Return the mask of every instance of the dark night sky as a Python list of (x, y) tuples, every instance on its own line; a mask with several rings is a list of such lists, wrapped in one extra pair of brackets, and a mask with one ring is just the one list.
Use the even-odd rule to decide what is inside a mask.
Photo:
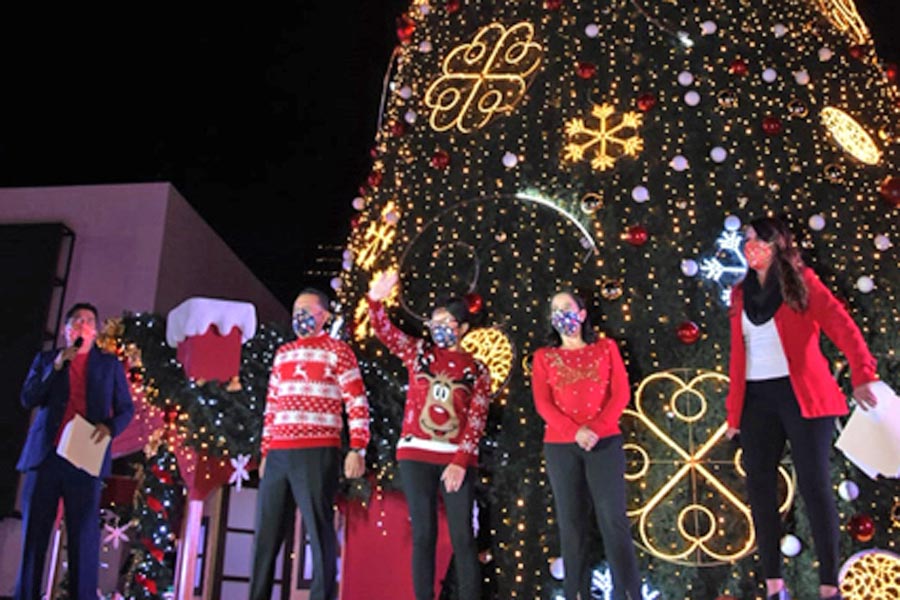
[[(368, 171), (384, 71), (396, 40), (394, 20), (409, 4), (409, 0), (307, 1), (224, 4), (163, 1), (150, 4), (106, 4), (63, 14), (42, 5), (34, 15), (0, 15), (0, 46), (3, 84), (0, 90), (0, 187), (170, 181), (283, 302), (289, 304), (320, 256), (336, 259), (349, 230), (350, 202)], [(900, 42), (893, 32), (900, 23), (900, 3), (895, 0), (857, 0), (857, 6), (871, 28), (882, 58), (900, 62)]]

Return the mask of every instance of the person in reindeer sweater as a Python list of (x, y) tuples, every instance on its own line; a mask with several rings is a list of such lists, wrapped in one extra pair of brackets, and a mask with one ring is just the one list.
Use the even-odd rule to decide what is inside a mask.
[(462, 300), (454, 300), (435, 308), (428, 324), (431, 340), (415, 338), (400, 331), (388, 319), (382, 302), (398, 282), (397, 272), (388, 272), (374, 278), (368, 295), (370, 319), (377, 337), (407, 366), (409, 378), (401, 436), (397, 448), (397, 457), (412, 524), (413, 540), (412, 571), (416, 600), (433, 600), (437, 530), (437, 496), (439, 489), (444, 501), (452, 545), (460, 598), (473, 599), (480, 598), (481, 576), (472, 524), (472, 513), (479, 441), (484, 430), (490, 397), (490, 375), (488, 369), (459, 345), (468, 328), (468, 309)]
[(293, 327), (298, 338), (279, 347), (273, 361), (265, 409), (261, 448), (260, 485), (258, 492), (250, 600), (267, 600), (271, 597), (275, 560), (285, 533), (285, 524), (294, 505), (298, 505), (310, 539), (313, 563), (310, 600), (334, 600), (336, 588), (337, 541), (334, 527), (334, 503), (338, 485), (343, 408), (347, 412), (351, 446), (344, 462), (345, 477), (352, 478), (363, 476), (365, 469), (364, 452), (369, 440), (369, 411), (363, 383), (355, 356), (348, 345), (329, 336), (323, 327), (329, 318), (327, 295), (315, 289), (306, 289), (298, 295), (293, 307)]

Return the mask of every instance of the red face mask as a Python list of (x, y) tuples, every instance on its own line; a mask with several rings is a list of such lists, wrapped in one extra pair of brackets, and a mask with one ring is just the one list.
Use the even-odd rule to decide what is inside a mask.
[(743, 251), (748, 263), (749, 267), (755, 270), (767, 268), (772, 263), (773, 255), (773, 249), (771, 245), (759, 239), (752, 239), (745, 242)]

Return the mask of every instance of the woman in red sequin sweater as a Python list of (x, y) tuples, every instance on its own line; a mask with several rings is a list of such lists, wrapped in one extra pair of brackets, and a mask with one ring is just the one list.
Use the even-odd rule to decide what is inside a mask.
[(452, 545), (460, 598), (476, 599), (481, 597), (481, 576), (472, 524), (475, 478), (479, 442), (484, 429), (490, 397), (490, 375), (486, 367), (459, 345), (468, 328), (466, 306), (461, 300), (451, 301), (434, 309), (429, 325), (431, 340), (409, 336), (393, 325), (387, 317), (382, 301), (390, 295), (399, 280), (395, 271), (374, 278), (368, 295), (370, 320), (376, 334), (392, 353), (400, 358), (408, 370), (409, 378), (401, 436), (397, 448), (397, 457), (413, 530), (412, 574), (416, 600), (432, 600), (434, 593), (435, 550), (437, 537), (437, 494), (442, 492)]
[(630, 385), (618, 348), (612, 339), (597, 336), (590, 324), (584, 302), (573, 293), (565, 291), (556, 294), (551, 300), (550, 315), (553, 330), (551, 346), (538, 349), (533, 358), (532, 387), (536, 409), (545, 422), (544, 449), (547, 469), (554, 495), (564, 569), (564, 589), (566, 600), (591, 599), (591, 578), (585, 518), (593, 507), (612, 574), (615, 600), (641, 599), (640, 580), (626, 510), (624, 477), (625, 457), (618, 421), (629, 400)]

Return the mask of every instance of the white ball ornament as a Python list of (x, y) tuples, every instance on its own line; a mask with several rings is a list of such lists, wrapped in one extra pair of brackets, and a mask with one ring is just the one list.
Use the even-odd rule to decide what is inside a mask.
[(833, 56), (833, 51), (826, 46), (824, 46), (818, 50), (818, 56), (820, 61), (825, 62), (829, 61)]
[(888, 236), (884, 234), (880, 234), (875, 237), (874, 242), (875, 247), (880, 251), (885, 251), (891, 248), (893, 244)]
[(698, 273), (699, 269), (698, 263), (692, 259), (683, 259), (680, 266), (683, 274), (689, 277), (693, 277)]
[(648, 201), (650, 197), (649, 194), (649, 190), (644, 186), (637, 186), (633, 188), (631, 194), (632, 198), (635, 202), (642, 203)]
[(331, 288), (336, 291), (340, 290), (342, 283), (341, 279), (339, 277), (335, 277), (331, 279), (330, 284)]
[(783, 536), (780, 543), (781, 553), (788, 557), (794, 557), (798, 555), (802, 549), (802, 545), (799, 539), (795, 536), (791, 534)]
[(778, 23), (773, 26), (773, 33), (776, 38), (784, 37), (787, 33), (788, 29), (784, 24)]
[(417, 113), (412, 110), (408, 110), (404, 115), (404, 120), (409, 124), (414, 124), (417, 119)]
[(693, 83), (694, 79), (693, 75), (688, 71), (683, 71), (678, 75), (677, 80), (679, 84), (686, 87), (691, 85)]
[(550, 560), (550, 572), (553, 577), (558, 580), (562, 580), (564, 578), (565, 574), (563, 559), (559, 557), (557, 557)]
[(799, 85), (805, 85), (809, 84), (810, 80), (809, 73), (805, 70), (801, 70), (793, 73), (795, 80)]
[(682, 155), (677, 155), (670, 161), (670, 165), (676, 172), (683, 172), (689, 168), (689, 163), (686, 157)]
[(724, 228), (728, 231), (734, 232), (738, 230), (741, 226), (741, 219), (734, 215), (729, 215), (724, 221)]
[(512, 168), (516, 166), (518, 162), (518, 156), (512, 152), (506, 151), (502, 157), (502, 164), (507, 168)]
[(585, 35), (590, 38), (594, 38), (598, 37), (600, 29), (597, 24), (592, 23), (585, 26)]
[(764, 82), (768, 83), (772, 83), (776, 81), (778, 76), (776, 70), (772, 68), (766, 68), (762, 74), (762, 78)]
[(724, 162), (727, 158), (727, 152), (724, 148), (720, 146), (716, 146), (711, 149), (710, 154), (711, 159), (716, 163), (720, 163)]
[(873, 291), (875, 286), (874, 280), (868, 276), (862, 276), (857, 279), (856, 285), (857, 289), (862, 293), (867, 294)]
[(815, 214), (810, 217), (808, 222), (811, 229), (815, 231), (821, 231), (825, 228), (826, 222), (825, 217), (820, 214)]
[(405, 85), (400, 88), (398, 93), (402, 99), (407, 100), (412, 97), (412, 91), (411, 86)]
[(686, 92), (684, 99), (686, 104), (693, 107), (698, 105), (700, 102), (700, 94), (693, 90)]
[(701, 34), (705, 36), (715, 34), (717, 30), (717, 25), (714, 21), (709, 20), (702, 22), (700, 26), (701, 30)]
[(841, 499), (848, 502), (854, 501), (859, 495), (859, 489), (857, 484), (850, 480), (843, 480), (838, 487), (838, 493)]
[(433, 48), (432, 43), (428, 40), (424, 40), (420, 43), (418, 48), (420, 52), (425, 53), (430, 53)]

